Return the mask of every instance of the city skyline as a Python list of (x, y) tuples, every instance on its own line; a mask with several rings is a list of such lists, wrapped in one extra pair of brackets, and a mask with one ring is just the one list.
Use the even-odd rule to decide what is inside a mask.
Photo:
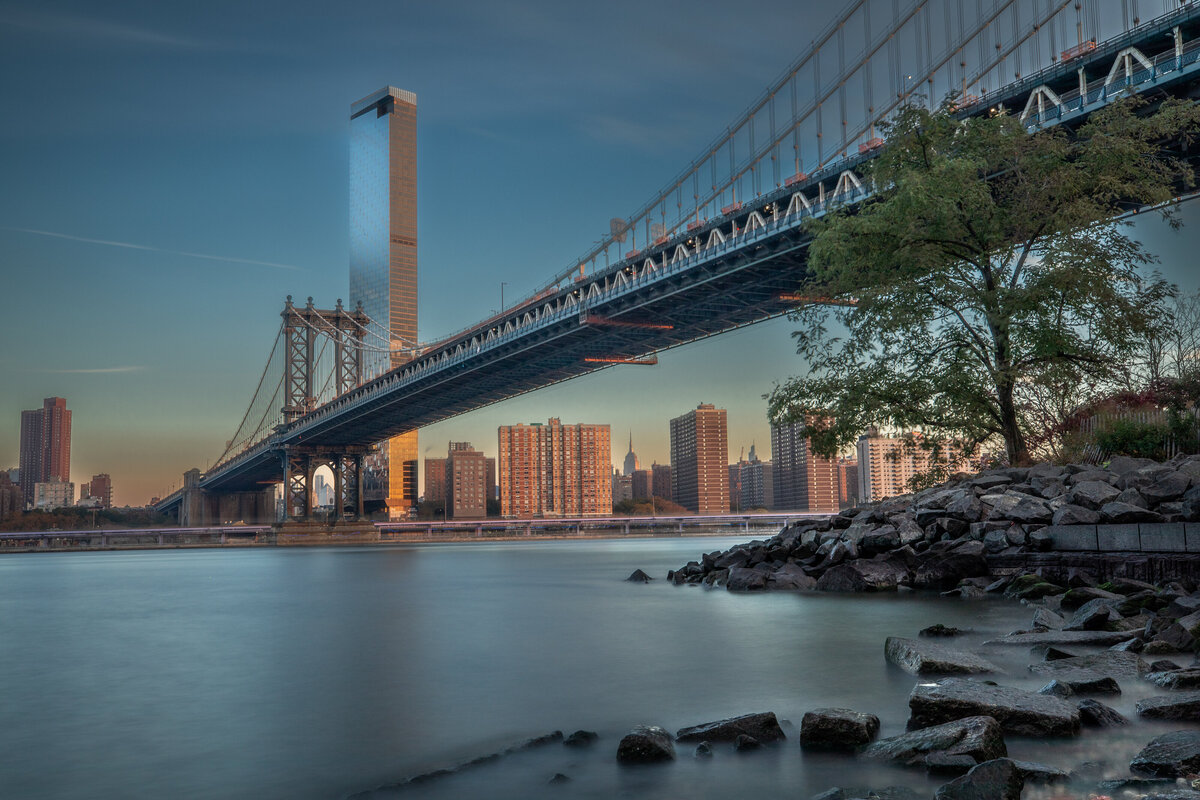
[[(347, 297), (349, 103), (388, 82), (420, 96), (420, 338), (428, 340), (477, 320), (539, 286), (605, 232), (609, 218), (630, 213), (700, 151), (830, 18), (829, 6), (778, 1), (759, 5), (762, 24), (749, 36), (728, 38), (719, 32), (741, 23), (741, 11), (716, 3), (696, 4), (707, 21), (685, 45), (675, 40), (676, 12), (666, 5), (618, 4), (616, 9), (569, 10), (547, 2), (423, 11), (414, 17), (370, 2), (333, 17), (288, 13), (280, 36), (280, 9), (207, 6), (199, 13), (110, 3), (101, 15), (85, 6), (0, 11), (0, 87), (12, 112), (1, 121), (0, 256), (6, 282), (0, 309), (11, 330), (39, 330), (47, 313), (59, 323), (0, 352), (0, 421), (0, 466), (18, 463), (18, 414), (49, 395), (67, 397), (77, 415), (71, 478), (114, 474), (115, 505), (140, 504), (179, 485), (184, 469), (207, 467), (237, 426), (269, 348), (285, 295), (313, 296), (322, 307)], [(424, 441), (477, 440), (487, 451), (499, 425), (559, 416), (632, 431), (642, 463), (669, 461), (666, 419), (704, 401), (729, 410), (729, 461), (753, 441), (764, 451), (770, 436), (761, 395), (805, 367), (793, 352), (788, 320), (778, 319), (663, 353), (657, 366), (609, 369), (422, 429)], [(1137, 230), (1160, 256), (1164, 275), (1191, 291), (1200, 286), (1189, 252), (1200, 238), (1200, 210), (1187, 206), (1183, 233), (1173, 234), (1150, 214), (1138, 219)], [(302, 116), (262, 113), (300, 87), (307, 101)], [(53, 110), (68, 96), (87, 125), (58, 125)], [(189, 100), (165, 112), (162, 100), (182, 86)], [(612, 58), (608, 42), (640, 55), (636, 62)], [(582, 25), (593, 34), (571, 45), (564, 33)], [(620, 465), (626, 443), (618, 436), (611, 463)], [(371, 30), (373, 46), (362, 47), (361, 31)], [(642, 25), (620, 24), (634, 12)]]

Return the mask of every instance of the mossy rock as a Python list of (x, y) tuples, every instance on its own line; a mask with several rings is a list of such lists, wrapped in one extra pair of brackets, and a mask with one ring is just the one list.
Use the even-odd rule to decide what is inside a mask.
[(1063, 587), (1047, 582), (1044, 581), (1034, 584), (1014, 594), (1015, 598), (1031, 600), (1064, 593), (1066, 591)]

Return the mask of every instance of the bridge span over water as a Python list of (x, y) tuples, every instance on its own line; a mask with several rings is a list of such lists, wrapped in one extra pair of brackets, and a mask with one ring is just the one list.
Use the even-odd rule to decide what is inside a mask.
[[(864, 29), (864, 57), (826, 92), (819, 79), (807, 105), (796, 103), (796, 84), (814, 55), (807, 53), (722, 137), (656, 198), (612, 231), (612, 235), (535, 295), (456, 334), (410, 350), (408, 362), (372, 378), (361, 373), (368, 328), (351, 312), (287, 304), (280, 341), (286, 352), (283, 403), (275, 402), (253, 430), (205, 473), (188, 473), (184, 487), (156, 505), (159, 511), (180, 514), (181, 524), (227, 519), (262, 519), (274, 516), (273, 485), (284, 482), (286, 516), (311, 516), (310, 484), (317, 466), (331, 467), (340, 510), (362, 517), (364, 455), (372, 443), (532, 390), (618, 364), (651, 363), (659, 351), (783, 314), (800, 304), (820, 300), (801, 295), (806, 273), (807, 221), (871, 196), (859, 168), (887, 144), (873, 134), (876, 121), (913, 95), (913, 85), (870, 107), (870, 124), (851, 129), (845, 124), (845, 77), (865, 73), (870, 104), (871, 60), (923, 15), (928, 38), (931, 12), (923, 0), (915, 0), (912, 15), (897, 14), (889, 30)], [(1149, 21), (1126, 20), (1128, 29), (1104, 41), (1081, 41), (1060, 54), (1046, 67), (984, 94), (961, 94), (959, 114), (966, 116), (1004, 107), (1030, 128), (1077, 125), (1095, 110), (1128, 93), (1197, 97), (1200, 87), (1200, 9), (1189, 4)], [(928, 54), (918, 85), (932, 92), (936, 77), (958, 53), (962, 88), (976, 87), (1007, 58), (1013, 57), (1069, 10), (1067, 2), (1046, 2), (1046, 18), (1026, 19), (1007, 46), (995, 42), (996, 57), (982, 56), (978, 69), (968, 75), (966, 48), (1011, 10), (1014, 3), (997, 0), (998, 11), (970, 29), (960, 17), (961, 37), (948, 37), (947, 59)], [(799, 131), (840, 91), (843, 118), (841, 146), (823, 154), (818, 136), (817, 162), (811, 173), (801, 172)], [(334, 342), (338, 355), (333, 389), (320, 397), (314, 359), (315, 342), (323, 337)], [(837, 38), (842, 54), (847, 21), (865, 5), (859, 1), (814, 45), (817, 50)], [(776, 124), (776, 108), (790, 85), (792, 122)], [(789, 175), (779, 164), (789, 137), (794, 141), (795, 172)], [(764, 127), (769, 110), (770, 130), (755, 143), (755, 119)], [(718, 179), (716, 163), (728, 150), (729, 168)], [(739, 161), (733, 156), (739, 145), (750, 154)], [(665, 224), (668, 201), (672, 201), (672, 225)]]

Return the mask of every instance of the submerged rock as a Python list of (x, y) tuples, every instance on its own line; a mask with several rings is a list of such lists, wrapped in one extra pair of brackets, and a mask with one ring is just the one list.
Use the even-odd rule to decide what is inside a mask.
[(637, 569), (625, 580), (629, 582), (637, 582), (646, 583), (654, 579), (642, 570), (641, 569)]
[(925, 766), (926, 757), (937, 755), (969, 757), (977, 763), (1005, 756), (1007, 752), (1001, 726), (994, 718), (983, 716), (963, 718), (877, 741), (866, 748), (860, 755), (865, 758), (884, 760), (910, 766)]
[(1136, 774), (1155, 777), (1175, 777), (1200, 771), (1200, 731), (1175, 731), (1155, 738), (1130, 762), (1130, 770)]
[(674, 760), (675, 756), (674, 744), (670, 735), (666, 730), (658, 726), (642, 726), (636, 727), (620, 741), (617, 751), (617, 762), (628, 764), (640, 764)]
[(873, 715), (842, 708), (822, 708), (806, 712), (801, 723), (800, 743), (802, 747), (844, 750), (853, 750), (870, 743), (878, 733), (880, 725), (879, 718)]
[(589, 746), (599, 738), (597, 732), (582, 730), (578, 730), (567, 736), (563, 741), (563, 745), (569, 747), (582, 747)]
[(961, 635), (966, 632), (956, 627), (948, 626), (938, 623), (920, 630), (918, 636), (927, 637), (953, 637)]
[(706, 741), (733, 742), (739, 735), (748, 735), (762, 743), (766, 743), (784, 740), (786, 737), (773, 712), (760, 712), (679, 729), (675, 739), (680, 742)]
[(944, 785), (937, 790), (935, 796), (936, 800), (1020, 800), (1025, 781), (1024, 776), (1014, 760), (1002, 758), (980, 763), (962, 776)]
[(979, 656), (964, 650), (955, 649), (944, 645), (899, 637), (888, 637), (885, 643), (885, 655), (888, 661), (913, 675), (948, 674), (975, 674), (997, 672), (1001, 671), (995, 665)]
[(920, 684), (913, 689), (909, 702), (911, 714), (907, 727), (914, 729), (972, 716), (987, 716), (996, 720), (1005, 732), (1028, 736), (1069, 736), (1077, 734), (1080, 728), (1079, 712), (1074, 706), (1058, 698), (979, 681), (951, 678), (930, 684)]
[(1086, 699), (1079, 702), (1078, 707), (1082, 725), (1089, 727), (1113, 727), (1127, 725), (1129, 720), (1111, 707), (1092, 699)]

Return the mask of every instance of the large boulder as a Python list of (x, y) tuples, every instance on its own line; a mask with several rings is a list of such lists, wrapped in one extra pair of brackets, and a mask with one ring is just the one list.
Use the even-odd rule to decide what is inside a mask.
[(1097, 511), (1105, 504), (1114, 501), (1120, 493), (1118, 489), (1106, 482), (1098, 481), (1084, 481), (1074, 484), (1066, 495), (1067, 504)]
[(817, 581), (805, 573), (801, 567), (788, 563), (773, 572), (768, 576), (766, 588), (774, 590), (811, 590), (815, 588)]
[(1131, 771), (1140, 775), (1173, 778), (1200, 771), (1200, 731), (1187, 730), (1168, 733), (1153, 739), (1130, 763)]
[(822, 708), (804, 713), (801, 724), (800, 743), (802, 747), (811, 748), (843, 750), (854, 750), (870, 743), (878, 733), (881, 724), (877, 716), (840, 708)]
[(672, 738), (666, 730), (658, 726), (642, 726), (636, 727), (619, 741), (617, 753), (618, 762), (628, 764), (640, 764), (674, 760), (675, 752)]
[(1183, 496), (1192, 483), (1192, 476), (1183, 471), (1169, 471), (1160, 473), (1154, 477), (1153, 482), (1141, 489), (1141, 493), (1152, 505), (1175, 500)]
[(821, 591), (846, 592), (864, 592), (895, 591), (899, 582), (908, 577), (905, 572), (889, 562), (864, 559), (858, 559), (837, 565), (827, 570), (817, 582), (815, 588)]
[(935, 800), (1020, 800), (1025, 781), (1024, 775), (1013, 760), (1002, 758), (978, 764), (965, 774), (942, 786), (936, 791)]
[(1200, 668), (1191, 667), (1184, 669), (1154, 672), (1144, 675), (1145, 679), (1158, 686), (1176, 691), (1200, 690)]
[(928, 555), (915, 571), (913, 578), (913, 587), (944, 590), (956, 587), (965, 578), (988, 576), (989, 569), (983, 554), (984, 548), (982, 542), (970, 542), (978, 548), (963, 545), (943, 554)]
[(1047, 631), (1043, 632), (1028, 632), (1016, 633), (985, 642), (984, 645), (1010, 645), (1034, 647), (1040, 645), (1085, 645), (1110, 646), (1122, 643), (1130, 638), (1129, 632), (1097, 631)]
[(885, 656), (887, 660), (909, 673), (916, 675), (947, 674), (975, 674), (997, 672), (1001, 671), (994, 664), (975, 654), (928, 641), (922, 641), (899, 637), (888, 637), (885, 643)]
[(760, 712), (706, 723), (681, 729), (676, 733), (676, 740), (680, 742), (696, 742), (705, 741), (734, 742), (739, 735), (748, 735), (762, 744), (786, 739), (774, 712)]
[(1001, 727), (995, 719), (985, 716), (968, 717), (906, 733), (878, 741), (872, 744), (861, 753), (862, 757), (889, 761), (904, 765), (925, 767), (927, 757), (937, 755), (951, 757), (962, 756), (971, 758), (977, 763), (1006, 756), (1007, 752)]
[(1054, 512), (1052, 518), (1052, 524), (1057, 526), (1070, 525), (1084, 525), (1095, 524), (1099, 522), (1100, 516), (1098, 511), (1079, 505), (1069, 504), (1060, 505)]
[(1079, 702), (1078, 706), (1082, 724), (1088, 727), (1112, 727), (1128, 725), (1128, 719), (1110, 707), (1093, 699), (1086, 699)]
[(993, 504), (991, 512), (988, 516), (988, 520), (1009, 520), (1025, 523), (1049, 523), (1052, 517), (1052, 513), (1049, 507), (1043, 499), (1030, 494), (1010, 490), (1006, 492)]
[(973, 680), (950, 678), (933, 683), (917, 684), (909, 698), (910, 714), (908, 729), (921, 728), (971, 716), (989, 716), (998, 721), (1005, 732), (1026, 736), (1066, 736), (1078, 734), (1080, 727), (1080, 716), (1076, 707), (1059, 698)]
[(1190, 721), (1200, 721), (1200, 692), (1181, 692), (1169, 695), (1148, 697), (1138, 701), (1135, 708), (1138, 715), (1151, 718)]
[(1145, 522), (1164, 522), (1164, 517), (1159, 513), (1130, 504), (1115, 501), (1104, 504), (1100, 509), (1101, 522), (1112, 524), (1125, 524)]
[(1139, 656), (1133, 652), (1107, 650), (1099, 653), (1041, 662), (1030, 665), (1029, 670), (1037, 675), (1062, 679), (1062, 676), (1078, 672), (1090, 672), (1122, 677), (1137, 677), (1145, 674), (1150, 666)]
[(726, 581), (726, 586), (729, 591), (758, 591), (766, 589), (769, 573), (756, 569), (741, 567), (734, 567), (729, 569), (728, 577)]

